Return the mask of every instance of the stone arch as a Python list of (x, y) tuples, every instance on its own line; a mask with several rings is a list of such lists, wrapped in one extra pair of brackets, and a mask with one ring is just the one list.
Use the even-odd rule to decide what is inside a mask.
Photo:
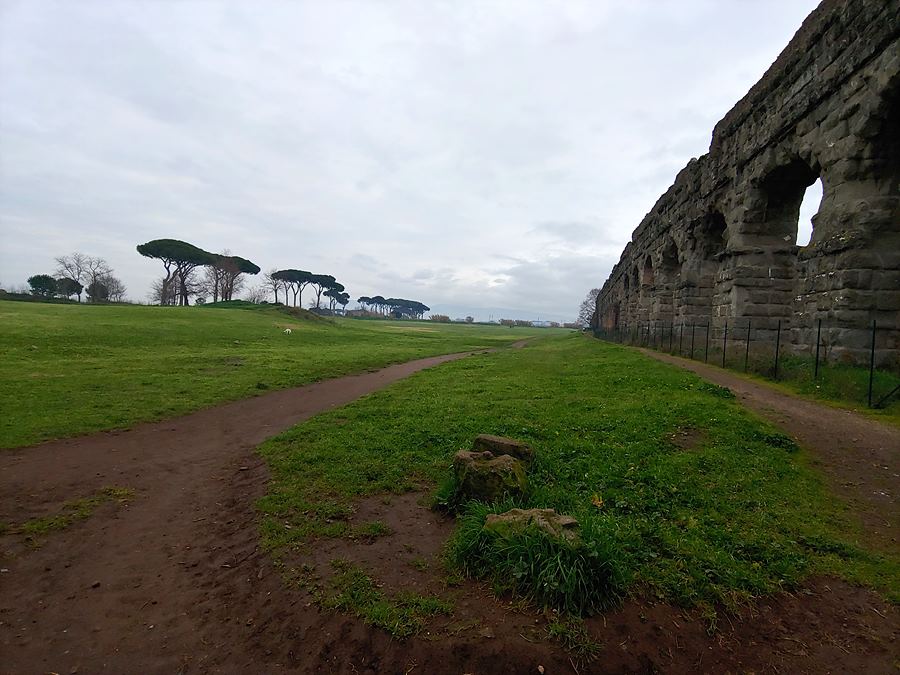
[(641, 286), (653, 287), (654, 283), (654, 270), (651, 256), (649, 255), (645, 257), (643, 265), (641, 269)]
[(689, 229), (690, 247), (680, 269), (680, 277), (676, 292), (679, 318), (683, 323), (701, 325), (707, 323), (713, 314), (715, 305), (728, 302), (727, 294), (718, 287), (718, 277), (726, 249), (728, 234), (726, 219), (720, 211), (713, 209), (691, 223)]
[(772, 240), (773, 245), (783, 247), (782, 241), (792, 247), (796, 242), (800, 208), (806, 189), (820, 177), (820, 171), (812, 167), (802, 159), (795, 157), (791, 161), (776, 168), (767, 174), (760, 184), (765, 197), (765, 206), (763, 218), (762, 238)]
[(887, 207), (892, 216), (882, 221), (885, 231), (900, 232), (900, 74), (898, 74), (887, 89), (875, 114), (878, 130), (873, 148), (875, 156), (874, 175), (878, 192), (886, 195), (894, 202)]
[(651, 257), (647, 254), (636, 269), (637, 273), (639, 293), (638, 318), (638, 322), (646, 322), (653, 319), (654, 299), (654, 271)]
[(673, 238), (669, 237), (659, 254), (659, 262), (657, 266), (656, 299), (656, 305), (653, 317), (666, 323), (672, 322), (679, 309), (679, 303), (675, 293), (680, 283), (681, 271), (681, 264), (679, 250)]
[[(747, 318), (759, 329), (774, 329), (780, 321), (782, 327), (789, 326), (796, 312), (797, 291), (802, 279), (809, 279), (806, 262), (798, 260), (797, 237), (800, 207), (807, 188), (820, 177), (821, 170), (815, 158), (810, 156), (808, 161), (795, 153), (789, 153), (775, 166), (768, 170), (748, 194), (754, 207), (742, 223), (738, 243), (728, 261), (729, 270), (723, 283), (717, 285), (715, 315), (721, 320), (731, 317)], [(814, 229), (809, 249), (814, 249), (817, 239), (821, 233)], [(822, 181), (827, 192), (827, 180)]]

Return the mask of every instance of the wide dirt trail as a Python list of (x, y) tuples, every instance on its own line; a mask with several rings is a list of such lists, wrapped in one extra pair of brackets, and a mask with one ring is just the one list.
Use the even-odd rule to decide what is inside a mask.
[(231, 617), (227, 594), (213, 593), (210, 583), (240, 583), (239, 566), (256, 551), (257, 536), (254, 510), (234, 499), (235, 483), (258, 495), (265, 482), (266, 472), (254, 449), (262, 441), (318, 413), (345, 404), (425, 368), (468, 356), (453, 353), (395, 365), (375, 372), (339, 378), (224, 405), (171, 420), (138, 426), (130, 430), (56, 441), (0, 454), (0, 522), (15, 524), (57, 511), (63, 502), (87, 496), (107, 485), (131, 488), (137, 494), (127, 505), (104, 504), (92, 517), (64, 531), (51, 533), (37, 550), (26, 550), (14, 535), (1, 538), (7, 555), (0, 562), (0, 672), (18, 673), (175, 672), (216, 657), (229, 633), (215, 622), (247, 622), (247, 617)]
[(716, 384), (731, 389), (743, 405), (756, 412), (785, 431), (810, 452), (812, 463), (822, 471), (833, 491), (851, 504), (853, 513), (857, 514), (868, 536), (867, 545), (885, 549), (898, 550), (898, 528), (900, 521), (900, 429), (873, 420), (851, 411), (832, 407), (779, 392), (774, 388), (744, 378), (714, 366), (642, 348), (643, 353), (658, 360), (685, 368)]

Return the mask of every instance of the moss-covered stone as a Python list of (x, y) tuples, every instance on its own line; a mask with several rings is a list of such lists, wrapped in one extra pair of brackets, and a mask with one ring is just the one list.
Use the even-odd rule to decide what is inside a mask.
[(461, 502), (473, 499), (486, 502), (494, 502), (506, 496), (517, 496), (523, 494), (527, 488), (527, 480), (523, 464), (517, 459), (509, 455), (494, 456), (491, 452), (473, 452), (462, 450), (454, 456), (454, 469), (457, 481), (458, 499)]
[(553, 539), (559, 540), (573, 546), (579, 545), (581, 541), (578, 521), (571, 516), (559, 514), (553, 509), (514, 509), (501, 514), (490, 514), (486, 517), (484, 529), (504, 538), (510, 538), (522, 534), (530, 529), (541, 533)]
[(514, 439), (486, 434), (480, 434), (475, 439), (473, 443), (473, 449), (476, 451), (488, 451), (496, 456), (503, 455), (509, 455), (518, 459), (526, 464), (530, 464), (533, 460), (534, 456), (534, 451), (528, 444)]

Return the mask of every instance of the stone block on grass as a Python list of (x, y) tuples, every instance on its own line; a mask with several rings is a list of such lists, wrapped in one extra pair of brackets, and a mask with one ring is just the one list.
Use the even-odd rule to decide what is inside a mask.
[(529, 445), (521, 441), (503, 437), (487, 434), (480, 434), (475, 439), (473, 443), (473, 447), (475, 451), (488, 451), (492, 453), (496, 456), (503, 455), (509, 455), (527, 464), (531, 463), (534, 457), (534, 451)]
[(490, 503), (508, 496), (518, 496), (524, 493), (527, 487), (527, 481), (523, 464), (517, 459), (509, 455), (494, 456), (490, 451), (476, 452), (461, 450), (455, 454), (453, 464), (457, 485), (457, 497), (459, 501), (476, 500)]
[(525, 533), (529, 530), (535, 530), (551, 538), (573, 546), (581, 544), (579, 522), (571, 516), (559, 514), (554, 509), (529, 509), (525, 510), (516, 508), (501, 514), (490, 514), (486, 517), (484, 529), (504, 538), (508, 538)]

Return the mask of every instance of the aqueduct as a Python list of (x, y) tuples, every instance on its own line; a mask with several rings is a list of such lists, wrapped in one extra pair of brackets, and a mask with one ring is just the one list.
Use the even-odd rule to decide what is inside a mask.
[[(852, 329), (871, 323), (894, 329), (879, 358), (898, 358), (900, 327), (900, 0), (825, 0), (808, 18), (769, 70), (715, 127), (708, 154), (691, 160), (638, 226), (598, 296), (593, 327), (611, 331), (649, 322), (724, 324), (728, 320), (749, 318), (758, 329), (773, 329), (779, 321), (791, 330), (786, 336), (798, 349), (815, 341), (811, 330), (818, 319), (825, 319), (834, 356), (865, 351), (866, 332)], [(797, 246), (799, 210), (806, 188), (821, 177), (823, 196), (808, 245)]]

